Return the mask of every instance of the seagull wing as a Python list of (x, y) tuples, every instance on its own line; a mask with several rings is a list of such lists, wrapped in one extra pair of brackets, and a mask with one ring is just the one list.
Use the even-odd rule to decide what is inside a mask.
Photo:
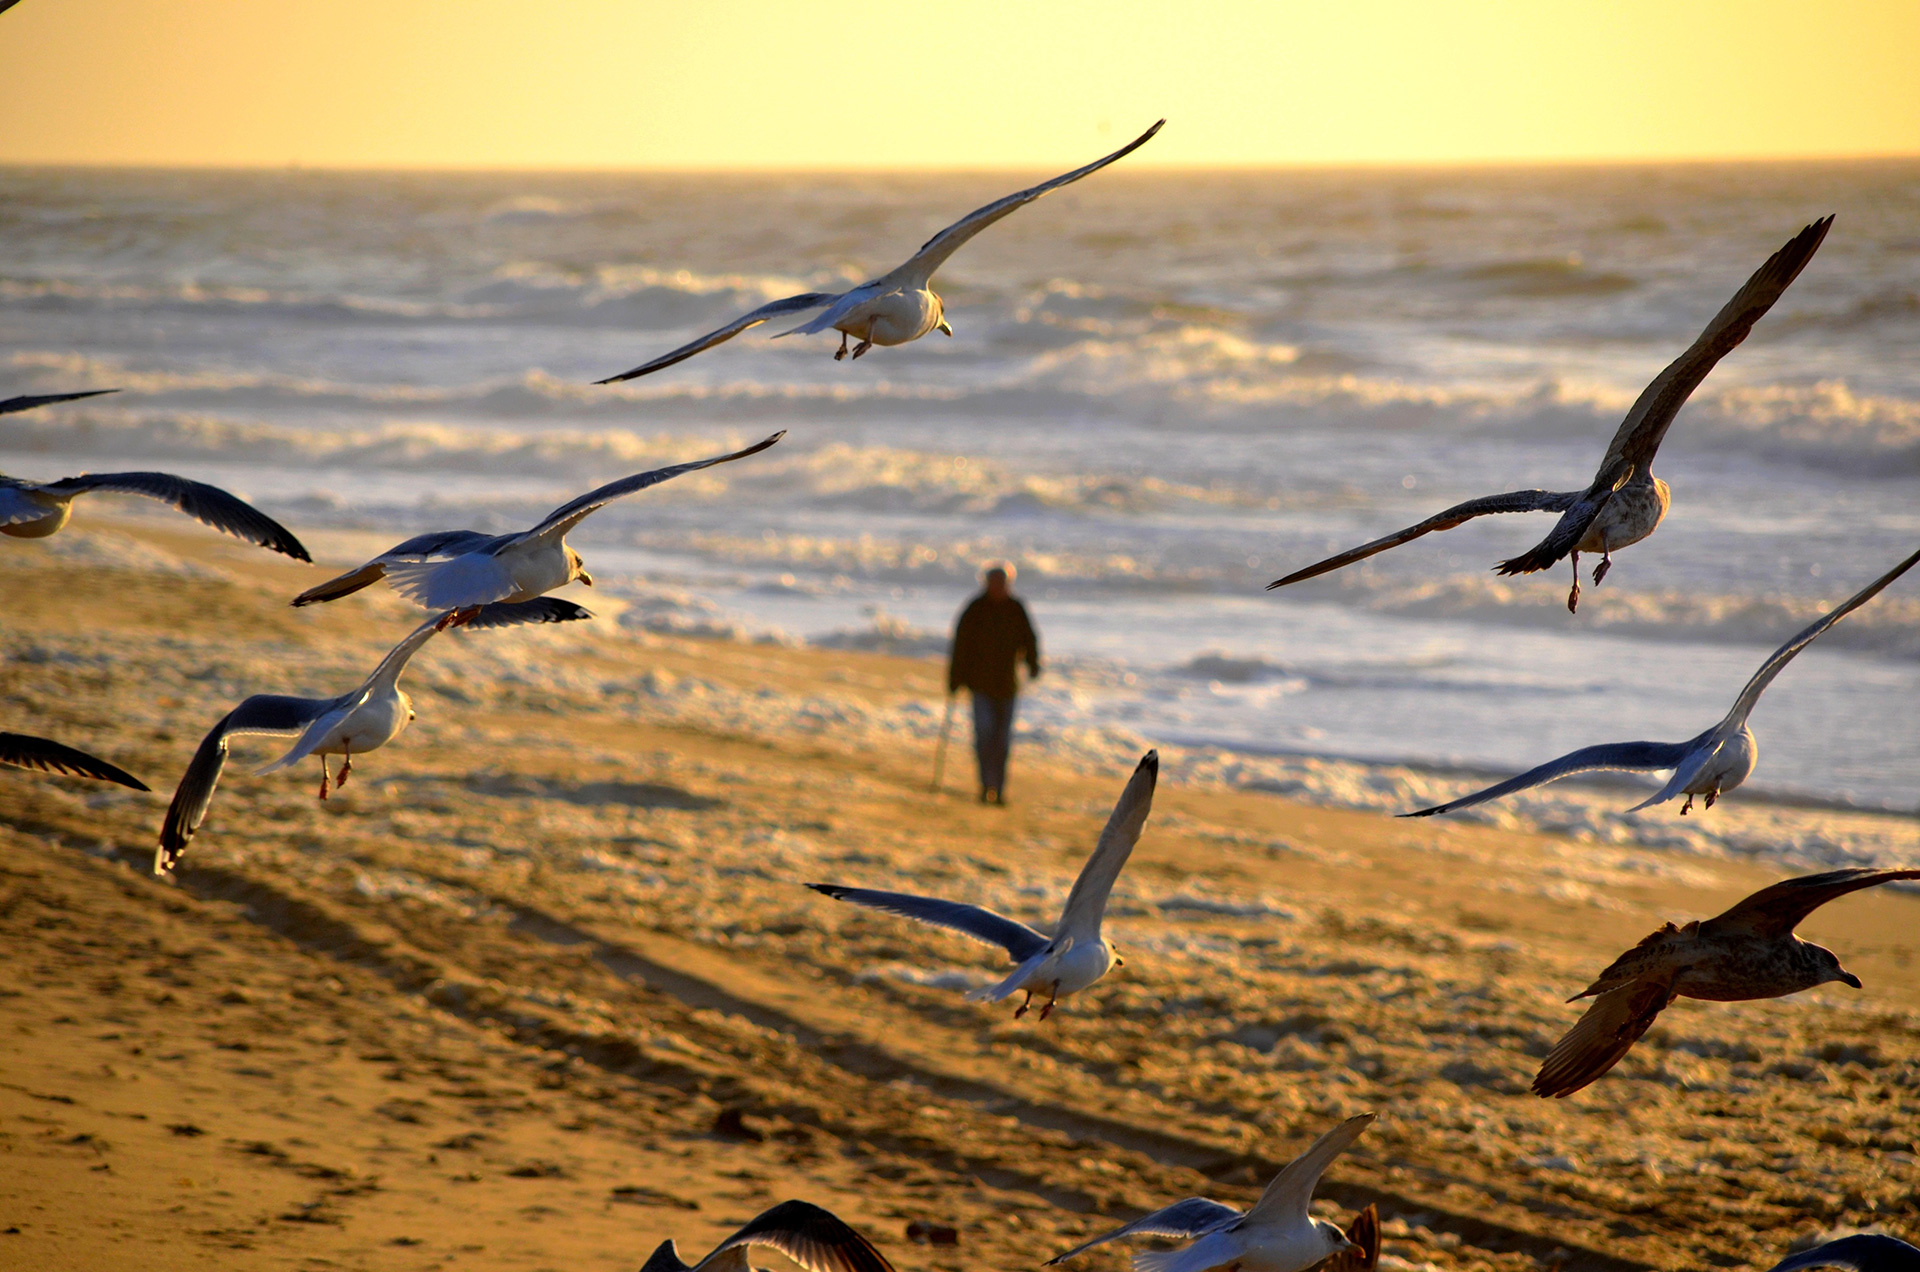
[(1092, 852), (1071, 890), (1054, 937), (1065, 936), (1075, 941), (1096, 941), (1110, 893), (1141, 833), (1151, 808), (1158, 770), (1157, 751), (1149, 751), (1140, 761), (1115, 806)]
[(29, 395), (17, 396), (0, 401), (0, 414), (14, 413), (56, 403), (87, 398), (120, 391), (117, 389), (109, 389), (46, 395)]
[(762, 1213), (729, 1237), (697, 1266), (702, 1267), (726, 1251), (754, 1245), (770, 1246), (811, 1272), (894, 1272), (892, 1266), (867, 1238), (826, 1209), (800, 1200), (788, 1200)]
[(1557, 1098), (1567, 1096), (1598, 1079), (1624, 1056), (1675, 996), (1670, 977), (1635, 981), (1601, 994), (1553, 1049), (1530, 1087), (1537, 1096)]
[(202, 741), (179, 784), (164, 820), (154, 867), (156, 875), (172, 870), (205, 816), (228, 757), (231, 736), (249, 734), (285, 735), (298, 733), (338, 705), (339, 699), (312, 699), (274, 695), (256, 695), (246, 699), (214, 726)]
[(0, 764), (44, 772), (109, 781), (141, 791), (151, 790), (143, 782), (110, 763), (49, 739), (0, 731)]
[(679, 1258), (674, 1240), (670, 1238), (660, 1244), (642, 1266), (639, 1272), (689, 1272), (689, 1265)]
[(1224, 1204), (1202, 1197), (1189, 1197), (1089, 1240), (1047, 1261), (1047, 1267), (1058, 1264), (1097, 1246), (1131, 1236), (1158, 1236), (1174, 1238), (1193, 1238), (1215, 1231), (1241, 1219), (1242, 1212)]
[(44, 484), (39, 490), (66, 497), (97, 491), (138, 494), (162, 501), (209, 526), (303, 562), (312, 561), (308, 551), (288, 530), (249, 504), (216, 487), (164, 473), (132, 472), (105, 474), (87, 474)]
[(1784, 1260), (1773, 1267), (1769, 1272), (1799, 1272), (1803, 1269), (1834, 1268), (1854, 1272), (1920, 1272), (1920, 1248), (1894, 1237), (1882, 1234), (1856, 1234), (1820, 1245)]
[(1023, 963), (1046, 948), (1051, 939), (1026, 925), (975, 906), (928, 897), (810, 882), (807, 887), (835, 899), (956, 931), (980, 941), (1005, 948), (1015, 964)]
[(760, 442), (736, 452), (632, 475), (614, 481), (578, 497), (555, 509), (538, 525), (523, 535), (510, 537), (503, 541), (497, 552), (512, 542), (543, 535), (563, 535), (586, 516), (612, 501), (684, 474), (740, 459), (761, 452), (784, 438), (785, 430), (781, 430)]
[(1284, 1226), (1306, 1222), (1309, 1216), (1309, 1205), (1314, 1190), (1323, 1174), (1337, 1156), (1351, 1146), (1375, 1119), (1375, 1113), (1365, 1113), (1350, 1118), (1325, 1133), (1277, 1174), (1247, 1214), (1242, 1226)]
[(581, 621), (593, 618), (592, 612), (574, 602), (549, 596), (545, 596), (524, 602), (502, 602), (483, 606), (477, 615), (461, 626), (460, 630), (480, 630), (522, 625), (533, 625)]
[(1674, 767), (1684, 761), (1694, 743), (1635, 742), (1601, 744), (1582, 748), (1482, 790), (1446, 803), (1400, 815), (1407, 817), (1422, 817), (1445, 813), (1487, 802), (1521, 790), (1545, 784), (1576, 773), (1600, 770), (1656, 770)]
[(1758, 891), (1702, 925), (1716, 935), (1735, 932), (1764, 938), (1786, 936), (1816, 908), (1850, 893), (1900, 879), (1920, 879), (1920, 869), (1881, 869), (1854, 867), (1785, 880)]
[(829, 305), (840, 297), (841, 293), (822, 293), (801, 294), (774, 301), (737, 318), (728, 324), (672, 351), (620, 374), (594, 383), (602, 385), (625, 381), (669, 367), (730, 339), (742, 332), (776, 317)]
[(1835, 624), (1867, 602), (1920, 561), (1919, 550), (1840, 605), (1790, 639), (1769, 657), (1746, 684), (1722, 726), (1726, 728), (1744, 721), (1772, 681), (1794, 657)]
[(500, 537), (466, 530), (423, 533), (397, 545), (355, 569), (308, 589), (294, 598), (291, 604), (296, 607), (339, 599), (373, 584), (386, 577), (390, 564), (415, 563), (430, 559), (481, 553)]
[(1097, 161), (1037, 185), (1006, 196), (975, 210), (930, 238), (910, 259), (878, 281), (890, 288), (903, 285), (923, 286), (951, 255), (973, 237), (1005, 216), (1059, 188), (1078, 181), (1130, 154), (1155, 136), (1165, 123), (1163, 118), (1130, 143)]
[(1274, 581), (1267, 586), (1270, 590), (1325, 574), (1430, 533), (1454, 528), (1474, 518), (1486, 515), (1540, 511), (1565, 511), (1579, 496), (1579, 492), (1560, 492), (1541, 490), (1523, 490), (1468, 500), (1447, 509), (1415, 525), (1341, 553)]
[(1320, 1265), (1319, 1272), (1372, 1272), (1377, 1267), (1381, 1250), (1381, 1235), (1376, 1204), (1370, 1203), (1357, 1213), (1345, 1228), (1346, 1237), (1356, 1248), (1341, 1251)]

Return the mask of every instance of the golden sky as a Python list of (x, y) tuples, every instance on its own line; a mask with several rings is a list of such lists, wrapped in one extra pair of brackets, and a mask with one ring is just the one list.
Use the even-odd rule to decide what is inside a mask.
[(1786, 157), (1920, 153), (1920, 0), (1217, 0), (820, 1), (778, 0), (25, 0), (0, 16), (0, 162), (359, 166), (738, 168), (1064, 167), (1081, 162), (1167, 115), (1166, 132), (1129, 164), (1220, 165)]

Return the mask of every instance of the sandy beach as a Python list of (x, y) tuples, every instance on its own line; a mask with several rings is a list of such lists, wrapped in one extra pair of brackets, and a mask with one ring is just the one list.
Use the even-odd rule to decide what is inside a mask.
[[(55, 736), (141, 774), (155, 793), (0, 771), (0, 935), (10, 976), (0, 1006), (0, 1264), (41, 1268), (632, 1268), (669, 1235), (689, 1259), (767, 1204), (802, 1195), (864, 1227), (898, 1268), (1034, 1267), (1087, 1233), (1192, 1192), (1240, 1203), (1331, 1120), (1373, 1108), (1381, 1120), (1328, 1175), (1317, 1214), (1381, 1204), (1388, 1269), (1768, 1267), (1795, 1241), (1828, 1230), (1910, 1222), (1920, 1198), (1914, 1126), (1920, 1109), (1920, 897), (1883, 888), (1822, 909), (1801, 928), (1865, 981), (1768, 1003), (1677, 1003), (1616, 1072), (1564, 1102), (1525, 1093), (1539, 1058), (1578, 1012), (1562, 1000), (1660, 921), (1709, 915), (1782, 872), (1746, 857), (1454, 824), (1411, 823), (1224, 786), (1174, 757), (1109, 917), (1126, 965), (1046, 1022), (967, 1004), (961, 990), (999, 976), (997, 951), (821, 898), (798, 885), (820, 880), (967, 897), (1034, 923), (1051, 920), (1135, 757), (1096, 737), (1017, 753), (1009, 809), (976, 806), (959, 746), (942, 796), (927, 793), (942, 667), (926, 658), (659, 635), (619, 623), (620, 600), (571, 589), (602, 618), (570, 628), (441, 636), (408, 673), (419, 721), (322, 804), (313, 765), (256, 778), (273, 740), (240, 741), (208, 820), (174, 880), (153, 879), (150, 856), (167, 798), (203, 732), (248, 692), (338, 693), (356, 683), (417, 616), (383, 589), (299, 613), (283, 601), (319, 575), (184, 526), (95, 515), (84, 531), (0, 552), (0, 673), (6, 728)], [(323, 565), (353, 558), (352, 543), (312, 539)], [(1125, 1266), (1112, 1246), (1083, 1258), (1095, 1272)]]

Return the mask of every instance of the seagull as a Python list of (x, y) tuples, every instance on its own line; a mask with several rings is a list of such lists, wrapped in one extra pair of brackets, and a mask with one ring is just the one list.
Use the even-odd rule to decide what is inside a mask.
[(952, 337), (942, 298), (930, 288), (931, 277), (950, 256), (973, 237), (1012, 212), (1121, 159), (1149, 141), (1165, 123), (1163, 118), (1128, 145), (1090, 164), (980, 207), (930, 238), (913, 257), (890, 272), (843, 293), (811, 292), (772, 301), (689, 343), (623, 373), (595, 383), (604, 385), (628, 380), (672, 366), (770, 319), (815, 309), (825, 310), (810, 321), (774, 337), (837, 330), (843, 335), (835, 361), (848, 357), (848, 337), (860, 339), (850, 355), (857, 360), (875, 345), (894, 346), (914, 341), (936, 330)]
[(1787, 1258), (1773, 1267), (1769, 1272), (1799, 1272), (1803, 1269), (1824, 1268), (1844, 1269), (1848, 1272), (1920, 1272), (1920, 1248), (1888, 1235), (1861, 1233), (1831, 1241)]
[(1831, 215), (1807, 226), (1764, 264), (1709, 323), (1694, 344), (1648, 385), (1622, 422), (1590, 486), (1584, 491), (1524, 490), (1466, 500), (1415, 525), (1318, 562), (1268, 584), (1268, 591), (1325, 574), (1432, 532), (1454, 528), (1474, 518), (1490, 514), (1543, 511), (1563, 514), (1549, 535), (1534, 548), (1495, 567), (1502, 576), (1544, 571), (1571, 554), (1574, 576), (1567, 607), (1577, 613), (1580, 552), (1599, 553), (1603, 558), (1592, 574), (1597, 587), (1611, 567), (1611, 552), (1649, 537), (1664, 518), (1672, 502), (1669, 486), (1650, 472), (1655, 453), (1682, 405), (1721, 359), (1738, 346), (1812, 258), (1833, 222)]
[(674, 1240), (665, 1240), (643, 1265), (641, 1272), (749, 1272), (749, 1248), (756, 1245), (771, 1247), (810, 1272), (895, 1272), (891, 1265), (869, 1240), (826, 1209), (801, 1200), (788, 1200), (760, 1214), (719, 1244), (713, 1251), (691, 1267), (679, 1258)]
[(22, 395), (0, 400), (0, 414), (16, 413), (47, 405), (117, 392), (118, 388), (43, 395)]
[(305, 563), (312, 560), (307, 550), (288, 530), (250, 505), (217, 487), (154, 471), (101, 474), (85, 474), (40, 484), (0, 474), (0, 534), (23, 538), (45, 538), (67, 525), (75, 496), (96, 491), (143, 495), (166, 503), (209, 526)]
[(1016, 1019), (1028, 1012), (1033, 995), (1044, 988), (1050, 996), (1038, 1015), (1044, 1021), (1060, 999), (1090, 987), (1122, 961), (1101, 934), (1102, 919), (1112, 889), (1142, 831), (1150, 809), (1158, 771), (1157, 751), (1149, 751), (1137, 766), (1070, 893), (1052, 937), (980, 907), (928, 897), (818, 883), (805, 885), (829, 897), (957, 931), (980, 941), (1004, 947), (1018, 966), (1000, 984), (969, 993), (972, 1000), (999, 1002), (1022, 990), (1026, 997), (1014, 1014)]
[[(335, 780), (328, 770), (328, 755), (345, 757), (336, 782), (342, 788), (350, 776), (354, 754), (374, 750), (396, 738), (415, 717), (411, 699), (397, 684), (409, 661), (434, 635), (452, 625), (453, 610), (422, 624), (390, 651), (360, 687), (339, 697), (315, 699), (278, 695), (254, 695), (245, 699), (214, 726), (201, 743), (180, 782), (166, 814), (154, 863), (155, 875), (166, 875), (177, 863), (206, 814), (228, 757), (230, 738), (241, 735), (298, 735), (298, 740), (283, 757), (255, 771), (260, 775), (275, 772), (316, 753), (321, 758), (323, 775), (318, 798), (325, 800)], [(464, 625), (475, 629), (579, 620), (592, 617), (583, 607), (554, 597), (527, 602), (484, 606)]]
[(578, 579), (590, 587), (593, 583), (580, 555), (565, 543), (566, 536), (581, 520), (610, 502), (686, 473), (737, 460), (767, 449), (785, 436), (785, 429), (754, 445), (737, 452), (632, 475), (601, 486), (553, 510), (531, 530), (494, 536), (474, 531), (441, 531), (420, 535), (399, 544), (349, 572), (310, 588), (293, 599), (294, 606), (337, 600), (387, 577), (402, 595), (429, 610), (459, 610), (461, 623), (474, 607), (492, 603), (527, 601)]
[(1368, 1112), (1351, 1118), (1325, 1133), (1276, 1175), (1247, 1213), (1203, 1197), (1187, 1198), (1080, 1245), (1048, 1261), (1050, 1267), (1099, 1245), (1136, 1234), (1195, 1239), (1182, 1249), (1136, 1253), (1133, 1259), (1134, 1272), (1207, 1272), (1211, 1269), (1227, 1269), (1231, 1272), (1303, 1272), (1330, 1258), (1364, 1255), (1364, 1248), (1344, 1234), (1336, 1224), (1310, 1218), (1309, 1205), (1314, 1190), (1327, 1167), (1367, 1129), (1377, 1115)]
[(1790, 639), (1765, 660), (1744, 687), (1727, 716), (1703, 733), (1679, 743), (1641, 741), (1595, 745), (1582, 748), (1471, 795), (1400, 816), (1419, 817), (1441, 814), (1476, 805), (1573, 774), (1599, 770), (1673, 770), (1669, 780), (1656, 793), (1627, 811), (1638, 811), (1686, 795), (1680, 812), (1689, 813), (1695, 796), (1704, 796), (1704, 806), (1711, 809), (1719, 796), (1741, 785), (1756, 767), (1758, 743), (1747, 722), (1765, 689), (1800, 652), (1845, 616), (1861, 606), (1920, 561), (1919, 551)]
[(1592, 1083), (1615, 1065), (1676, 997), (1728, 1002), (1780, 997), (1834, 981), (1859, 989), (1861, 980), (1845, 970), (1831, 951), (1796, 937), (1792, 929), (1815, 909), (1846, 894), (1896, 880), (1920, 878), (1920, 870), (1853, 867), (1784, 880), (1751, 895), (1718, 916), (1678, 927), (1668, 923), (1615, 960), (1588, 988), (1568, 1002), (1594, 996), (1595, 1001), (1551, 1051), (1531, 1086), (1536, 1095), (1562, 1098)]
[(96, 779), (116, 783), (142, 792), (151, 790), (144, 783), (115, 765), (49, 739), (0, 731), (0, 764), (43, 772)]

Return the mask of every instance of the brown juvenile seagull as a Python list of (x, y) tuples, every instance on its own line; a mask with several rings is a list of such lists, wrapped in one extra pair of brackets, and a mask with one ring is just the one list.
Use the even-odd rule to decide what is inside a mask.
[(663, 1242), (642, 1266), (642, 1272), (750, 1272), (749, 1247), (759, 1245), (770, 1247), (812, 1272), (894, 1272), (892, 1266), (868, 1239), (827, 1210), (800, 1200), (788, 1200), (766, 1211), (744, 1225), (693, 1266), (681, 1261), (672, 1238)]
[(1548, 510), (1564, 514), (1548, 536), (1533, 549), (1494, 567), (1502, 576), (1543, 571), (1570, 555), (1575, 573), (1567, 608), (1577, 611), (1579, 554), (1584, 551), (1603, 556), (1592, 577), (1597, 586), (1611, 567), (1610, 552), (1649, 537), (1667, 513), (1671, 500), (1669, 486), (1649, 471), (1656, 452), (1680, 408), (1719, 361), (1739, 345), (1815, 254), (1832, 222), (1831, 215), (1809, 225), (1770, 258), (1711, 321), (1694, 343), (1644, 390), (1620, 426), (1590, 486), (1583, 491), (1524, 490), (1466, 500), (1415, 525), (1324, 560), (1268, 584), (1269, 590), (1322, 575), (1435, 531), (1451, 529), (1481, 515)]
[(1895, 880), (1920, 878), (1920, 869), (1881, 869), (1854, 867), (1785, 880), (1754, 893), (1720, 915), (1677, 928), (1670, 922), (1615, 960), (1588, 989), (1568, 1001), (1594, 996), (1595, 1002), (1549, 1054), (1531, 1088), (1542, 1097), (1564, 1097), (1595, 1081), (1621, 1060), (1663, 1009), (1680, 996), (1710, 1001), (1741, 1001), (1785, 996), (1832, 981), (1860, 989), (1860, 980), (1843, 968), (1832, 951), (1794, 936), (1793, 928), (1815, 909), (1843, 895)]

